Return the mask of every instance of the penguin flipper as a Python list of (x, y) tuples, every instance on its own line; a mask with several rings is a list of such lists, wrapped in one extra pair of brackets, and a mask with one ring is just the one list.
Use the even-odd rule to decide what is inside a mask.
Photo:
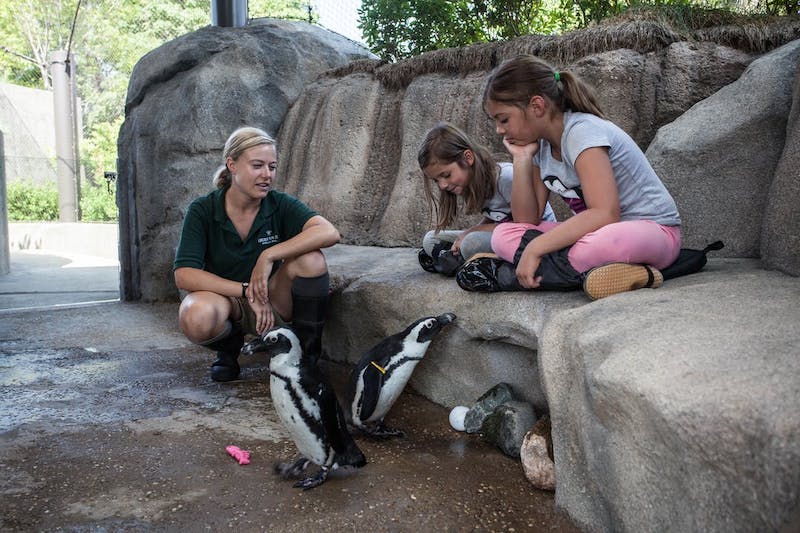
[(360, 402), (359, 419), (363, 422), (369, 419), (373, 414), (378, 403), (384, 379), (384, 366), (369, 363), (365, 368), (362, 375), (363, 387)]

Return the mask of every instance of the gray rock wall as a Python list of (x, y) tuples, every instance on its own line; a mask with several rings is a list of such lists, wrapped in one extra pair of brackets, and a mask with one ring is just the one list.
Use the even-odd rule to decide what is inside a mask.
[(420, 317), (454, 311), (458, 318), (434, 341), (408, 384), (417, 392), (446, 407), (469, 405), (500, 381), (511, 384), (515, 395), (533, 404), (538, 414), (549, 412), (552, 422), (557, 504), (587, 531), (696, 531), (721, 532), (778, 531), (790, 519), (800, 497), (800, 326), (800, 278), (762, 270), (757, 259), (711, 259), (703, 272), (667, 281), (659, 290), (644, 289), (591, 302), (580, 292), (552, 292), (475, 294), (459, 290), (451, 279), (421, 271), (413, 249), (337, 245), (327, 251), (334, 291), (323, 342), (327, 358), (352, 364), (371, 346)]
[(800, 145), (800, 73), (796, 68), (793, 82), (792, 103), (787, 122), (786, 139), (781, 156), (769, 189), (761, 234), (761, 250), (762, 262), (766, 268), (776, 269), (800, 277), (800, 217), (798, 213), (797, 201), (800, 196)]
[[(418, 246), (424, 233), (433, 226), (422, 190), (422, 176), (416, 160), (416, 150), (426, 130), (442, 119), (454, 122), (501, 157), (505, 151), (491, 121), (482, 110), (482, 86), (489, 69), (474, 70), (467, 65), (454, 66), (443, 60), (437, 72), (435, 64), (400, 87), (385, 83), (395, 69), (414, 69), (414, 59), (403, 62), (311, 84), (287, 115), (278, 137), (283, 150), (292, 150), (292, 159), (279, 168), (279, 186), (309, 203), (339, 228), (344, 242), (357, 245)], [(657, 129), (717, 90), (736, 80), (750, 61), (751, 55), (715, 44), (676, 42), (653, 51), (643, 52), (622, 48), (596, 53), (559, 67), (573, 70), (594, 86), (606, 115), (627, 130), (642, 147), (646, 147), (656, 134)], [(533, 52), (538, 44), (523, 39), (492, 51), (495, 64), (520, 52)], [(569, 215), (560, 199), (553, 198), (554, 206), (562, 217)], [(297, 146), (312, 148), (301, 152), (292, 148)]]
[[(210, 175), (218, 165), (223, 142), (232, 129), (248, 122), (278, 133), (280, 166), (276, 186), (301, 198), (337, 225), (347, 244), (415, 247), (432, 222), (421, 188), (415, 152), (423, 133), (439, 120), (452, 120), (500, 155), (505, 151), (480, 105), (481, 86), (488, 71), (502, 60), (521, 52), (538, 54), (562, 69), (569, 67), (595, 86), (606, 113), (630, 132), (642, 147), (648, 146), (658, 130), (696, 103), (737, 79), (755, 55), (709, 42), (686, 42), (652, 24), (632, 29), (659, 34), (654, 40), (619, 37), (633, 33), (629, 24), (608, 30), (595, 28), (558, 37), (528, 36), (511, 41), (435, 52), (387, 66), (373, 60), (357, 67), (353, 60), (370, 57), (364, 49), (337, 35), (306, 24), (264, 20), (245, 28), (204, 28), (174, 41), (146, 55), (135, 68), (129, 89), (125, 120), (119, 137), (121, 290), (123, 299), (172, 300), (178, 297), (170, 269), (185, 207), (194, 198), (211, 190)], [(686, 229), (688, 243), (713, 238), (735, 239), (725, 232), (697, 231), (690, 221)], [(725, 248), (725, 254), (757, 255), (759, 249), (748, 234), (748, 246)], [(705, 217), (713, 217), (714, 198), (701, 206)], [(552, 201), (562, 219), (569, 213), (559, 199)], [(697, 204), (678, 205), (682, 210), (695, 209)], [(591, 46), (580, 45), (581, 39), (591, 40)]]
[(602, 531), (778, 531), (797, 504), (800, 471), (800, 364), (797, 356), (800, 290), (797, 278), (758, 270), (755, 260), (712, 261), (705, 272), (669, 282), (658, 291), (639, 291), (556, 314), (545, 326), (540, 345), (541, 376), (551, 412), (557, 481), (556, 502), (587, 529)]
[[(469, 403), (498, 382), (511, 382), (516, 394), (551, 416), (556, 480), (556, 501), (580, 526), (593, 531), (788, 531), (796, 522), (800, 492), (800, 368), (796, 352), (800, 342), (800, 279), (764, 269), (758, 259), (721, 259), (718, 251), (701, 273), (667, 281), (661, 289), (636, 291), (589, 303), (580, 292), (476, 294), (455, 290), (450, 280), (421, 272), (411, 249), (345, 249), (338, 245), (328, 253), (336, 287), (324, 343), (332, 358), (353, 363), (367, 347), (419, 316), (451, 311), (460, 317), (447, 333), (439, 336), (412, 378), (411, 387), (446, 407)], [(688, 210), (689, 242), (698, 247), (720, 235), (737, 254), (759, 254), (790, 275), (795, 267), (800, 173), (796, 160), (799, 40), (753, 61), (741, 79), (696, 104), (674, 122), (660, 129), (647, 153)], [(701, 231), (709, 228), (719, 233), (704, 238)]]
[[(800, 61), (800, 41), (795, 41), (753, 62), (737, 81), (723, 88), (659, 130), (646, 155), (675, 198), (681, 213), (684, 242), (687, 247), (702, 247), (713, 240), (722, 239), (726, 245), (726, 255), (734, 257), (763, 257), (777, 268), (783, 264), (796, 275), (800, 269), (800, 261), (791, 266), (786, 253), (778, 263), (770, 255), (779, 252), (785, 241), (786, 229), (797, 236), (797, 205), (790, 207), (786, 202), (800, 174), (796, 165), (789, 169), (791, 157), (797, 157), (797, 143), (787, 143), (787, 120), (793, 107), (793, 91)], [(776, 251), (774, 243), (765, 251), (761, 245), (762, 233), (768, 243), (777, 238), (781, 243)], [(769, 220), (770, 232), (764, 226), (765, 216)], [(772, 188), (772, 206), (767, 207)], [(784, 163), (777, 172), (782, 158)]]
[(500, 380), (513, 386), (519, 397), (533, 404), (539, 412), (547, 411), (547, 402), (540, 383), (537, 353), (540, 332), (553, 312), (582, 305), (586, 301), (581, 293), (541, 293), (534, 298), (524, 293), (509, 293), (500, 298), (495, 295), (469, 293), (459, 290), (452, 279), (431, 275), (419, 268), (415, 250), (407, 248), (385, 248), (338, 245), (326, 251), (332, 274), (333, 296), (325, 329), (324, 344), (327, 357), (336, 361), (355, 364), (364, 352), (385, 337), (398, 332), (418, 318), (455, 311), (457, 318), (455, 327), (448, 326), (448, 334), (437, 336), (424, 359), (424, 370), (414, 373), (411, 384), (415, 390), (443, 406), (468, 405)]

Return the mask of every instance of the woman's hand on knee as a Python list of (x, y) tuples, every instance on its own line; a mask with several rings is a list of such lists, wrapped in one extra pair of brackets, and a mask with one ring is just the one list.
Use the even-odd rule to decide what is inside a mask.
[(274, 317), (272, 308), (269, 303), (265, 304), (256, 301), (250, 304), (253, 310), (256, 318), (256, 332), (260, 335), (274, 326)]
[(250, 304), (257, 303), (265, 305), (269, 302), (268, 295), (268, 288), (269, 277), (273, 268), (273, 261), (264, 253), (262, 253), (256, 263), (251, 274), (250, 285), (249, 287), (251, 296)]

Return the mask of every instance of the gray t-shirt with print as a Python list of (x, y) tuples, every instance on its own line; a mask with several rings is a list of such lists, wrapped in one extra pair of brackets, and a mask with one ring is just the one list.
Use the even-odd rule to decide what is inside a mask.
[(561, 139), (562, 162), (554, 158), (548, 141), (540, 140), (539, 152), (534, 156), (534, 163), (539, 166), (542, 180), (549, 189), (563, 197), (575, 213), (585, 210), (586, 206), (578, 177), (574, 167), (576, 159), (584, 150), (594, 147), (608, 147), (611, 164), (618, 190), (621, 220), (652, 220), (665, 226), (679, 226), (681, 222), (675, 202), (641, 150), (626, 132), (611, 122), (592, 114), (567, 111), (564, 115), (564, 129)]
[[(496, 188), (493, 196), (485, 202), (481, 212), (484, 217), (496, 222), (511, 221), (511, 197), (513, 177), (513, 164), (506, 162), (498, 163), (500, 171), (497, 178)], [(555, 215), (548, 201), (545, 207), (545, 211), (542, 220), (551, 221), (556, 221)]]

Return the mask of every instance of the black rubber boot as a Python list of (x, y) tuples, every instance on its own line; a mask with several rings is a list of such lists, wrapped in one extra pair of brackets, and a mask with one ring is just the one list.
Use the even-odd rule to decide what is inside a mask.
[(482, 254), (478, 257), (475, 257), (465, 263), (456, 273), (456, 282), (462, 289), (473, 292), (486, 292), (517, 291), (526, 290), (518, 283), (514, 265), (492, 254)]
[(225, 382), (234, 380), (239, 376), (240, 368), (238, 361), (239, 353), (244, 342), (244, 335), (238, 323), (230, 326), (231, 328), (230, 332), (226, 337), (202, 345), (217, 352), (217, 359), (211, 364), (211, 377), (213, 381), (220, 382)]
[(436, 270), (434, 266), (434, 260), (431, 256), (426, 253), (424, 249), (420, 249), (418, 253), (418, 260), (422, 268), (426, 271), (432, 273), (436, 273)]
[(329, 292), (329, 275), (327, 273), (314, 278), (296, 278), (293, 283), (292, 290), (293, 315), (292, 322), (292, 328), (300, 341), (304, 356), (313, 363), (317, 362), (322, 352), (322, 335), (326, 317)]
[(435, 245), (432, 250), (432, 255), (428, 255), (423, 248), (418, 253), (418, 260), (423, 269), (432, 273), (439, 273), (449, 277), (454, 276), (459, 267), (464, 263), (464, 259), (460, 253), (454, 254), (450, 251), (452, 243), (444, 241)]
[[(453, 254), (449, 248), (439, 251), (434, 262), (434, 268), (439, 273), (449, 277), (455, 276), (457, 271), (464, 263), (464, 259), (460, 253)], [(436, 253), (436, 248), (434, 248), (434, 253)]]

